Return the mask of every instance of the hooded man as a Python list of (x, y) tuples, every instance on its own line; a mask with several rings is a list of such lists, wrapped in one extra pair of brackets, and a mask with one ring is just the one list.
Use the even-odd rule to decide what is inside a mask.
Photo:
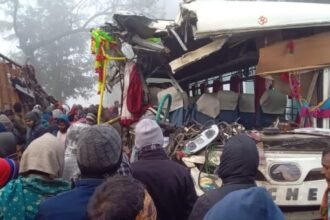
[(40, 118), (37, 112), (31, 111), (26, 114), (24, 118), (25, 123), (28, 128), (26, 142), (26, 146), (27, 146), (34, 140), (40, 137), (47, 132), (46, 131), (45, 127), (40, 123)]
[(218, 175), (222, 180), (223, 184), (220, 188), (210, 191), (206, 193), (198, 199), (194, 207), (189, 219), (192, 220), (198, 220), (203, 219), (205, 215), (211, 207), (221, 200), (228, 194), (234, 191), (242, 189), (247, 189), (252, 187), (256, 187), (255, 178), (258, 169), (259, 163), (259, 157), (258, 152), (255, 141), (253, 141), (248, 135), (243, 134), (232, 137), (225, 145), (223, 152), (220, 159), (220, 165), (218, 171)]
[(204, 220), (216, 220), (220, 219), (231, 220), (236, 220), (240, 219), (249, 220), (284, 220), (283, 214), (279, 208), (275, 205), (272, 199), (267, 190), (261, 187), (252, 187), (252, 188), (240, 190), (235, 191), (229, 194), (222, 200), (214, 205), (204, 218)]
[(189, 172), (185, 167), (173, 161), (169, 160), (163, 148), (164, 138), (161, 129), (155, 121), (150, 119), (143, 119), (136, 125), (135, 134), (135, 147), (137, 151), (138, 161), (132, 164), (133, 177), (141, 181), (145, 185), (155, 204), (158, 214), (157, 219), (162, 220), (184, 220), (188, 218), (192, 208), (197, 198), (193, 182)]
[(93, 194), (96, 188), (103, 182), (106, 177), (114, 176), (119, 168), (122, 160), (121, 138), (116, 130), (110, 126), (98, 125), (83, 128), (79, 136), (77, 146), (77, 161), (81, 174), (81, 178), (75, 183), (76, 187), (70, 191), (49, 199), (40, 205), (38, 214), (36, 219), (58, 220), (75, 219), (75, 220), (86, 219), (87, 215), (87, 206), (90, 198)]

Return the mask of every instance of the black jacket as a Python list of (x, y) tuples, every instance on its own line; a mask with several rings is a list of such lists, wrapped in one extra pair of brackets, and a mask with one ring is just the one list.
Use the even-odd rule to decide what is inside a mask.
[(193, 206), (197, 198), (193, 182), (189, 172), (186, 168), (179, 164), (168, 159), (165, 153), (161, 148), (153, 151), (146, 152), (138, 158), (141, 159), (131, 165), (133, 177), (141, 181), (146, 187), (154, 202), (157, 209), (157, 220), (183, 220), (188, 219)]
[(221, 200), (227, 195), (232, 192), (237, 190), (250, 188), (256, 186), (255, 181), (255, 177), (257, 173), (259, 162), (259, 157), (256, 145), (254, 141), (249, 137), (245, 135), (239, 135), (230, 139), (226, 144), (220, 159), (220, 165), (218, 171), (218, 175), (222, 180), (223, 186), (215, 190), (206, 193), (198, 199), (188, 220), (202, 220), (206, 214), (217, 202)]

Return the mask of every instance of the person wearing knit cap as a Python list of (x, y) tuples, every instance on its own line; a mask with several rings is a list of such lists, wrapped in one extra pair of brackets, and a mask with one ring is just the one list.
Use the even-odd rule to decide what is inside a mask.
[(193, 181), (189, 172), (185, 167), (173, 161), (169, 160), (162, 146), (164, 141), (162, 130), (154, 120), (148, 119), (143, 119), (137, 123), (135, 130), (135, 147), (137, 151), (138, 161), (133, 163), (131, 166), (133, 174), (133, 177), (139, 180), (145, 185), (153, 200), (156, 206), (159, 220), (183, 220), (187, 219), (197, 198)]
[(87, 124), (91, 125), (95, 125), (97, 123), (96, 119), (96, 115), (92, 113), (88, 113), (86, 117)]
[(18, 166), (16, 162), (14, 160), (6, 158), (7, 159), (1, 158), (0, 159), (0, 189), (6, 185), (10, 180), (17, 178), (18, 174)]
[(77, 163), (81, 173), (81, 178), (76, 181), (74, 189), (70, 191), (49, 199), (40, 205), (38, 214), (36, 219), (58, 220), (75, 219), (75, 220), (86, 219), (87, 207), (90, 198), (93, 194), (95, 189), (103, 182), (105, 178), (114, 176), (119, 168), (122, 160), (122, 154), (121, 139), (119, 134), (112, 126), (102, 125), (95, 125), (82, 129), (80, 133), (77, 144)]
[(56, 195), (70, 189), (70, 184), (67, 182), (60, 179), (63, 171), (64, 161), (64, 146), (52, 135), (47, 133), (33, 141), (24, 152), (20, 161), (19, 174), (18, 178), (9, 182), (0, 192), (0, 219), (34, 219), (37, 212), (38, 205), (45, 199)]
[(2, 114), (0, 116), (0, 122), (5, 128), (7, 132), (12, 132), (14, 127), (12, 122), (6, 115)]
[(12, 114), (10, 119), (9, 116), (4, 115), (0, 115), (0, 124), (3, 125), (4, 129), (5, 130), (1, 129), (3, 133), (4, 132), (11, 132), (15, 137), (17, 144), (22, 145), (26, 142), (25, 141), (26, 129), (24, 135), (20, 133), (19, 127), (17, 127), (17, 125), (14, 119), (14, 114), (11, 110), (10, 112), (12, 112), (7, 114)]
[(192, 220), (198, 220), (203, 219), (206, 214), (216, 203), (220, 201), (233, 191), (255, 187), (256, 187), (255, 178), (257, 174), (259, 163), (259, 156), (256, 143), (253, 139), (245, 134), (240, 134), (229, 139), (225, 146), (220, 158), (220, 164), (217, 173), (222, 180), (223, 185), (219, 188), (210, 191), (199, 197), (194, 206), (193, 210), (189, 219)]
[(26, 143), (27, 146), (34, 140), (40, 137), (47, 132), (46, 128), (41, 124), (39, 114), (33, 111), (31, 111), (26, 114), (24, 118), (25, 123), (28, 128), (27, 132)]
[(57, 120), (59, 117), (64, 115), (61, 109), (55, 109), (50, 112), (50, 116), (47, 121), (47, 129), (46, 127), (47, 132), (53, 134), (55, 136), (57, 136), (59, 129), (57, 122)]

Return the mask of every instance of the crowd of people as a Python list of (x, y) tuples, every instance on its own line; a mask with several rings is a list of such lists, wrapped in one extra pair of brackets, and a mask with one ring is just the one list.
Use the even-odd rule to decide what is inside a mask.
[[(19, 103), (12, 110), (0, 115), (0, 219), (19, 219), (57, 220), (74, 219), (111, 220), (213, 220), (220, 219), (233, 220), (244, 219), (283, 220), (284, 216), (265, 189), (256, 185), (255, 180), (259, 163), (259, 157), (255, 140), (244, 134), (232, 137), (226, 144), (220, 159), (221, 163), (216, 172), (223, 182), (222, 187), (208, 192), (198, 198), (195, 189), (195, 184), (188, 169), (177, 162), (169, 160), (163, 147), (164, 143), (163, 132), (154, 119), (142, 118), (135, 126), (135, 148), (137, 159), (131, 163), (123, 149), (121, 137), (117, 130), (109, 124), (96, 124), (96, 113), (92, 111), (81, 113), (80, 108), (76, 106), (68, 113), (59, 108), (44, 112), (38, 105), (32, 111), (23, 115)], [(324, 159), (323, 166), (330, 166), (328, 160)], [(330, 156), (328, 151), (323, 157)]]

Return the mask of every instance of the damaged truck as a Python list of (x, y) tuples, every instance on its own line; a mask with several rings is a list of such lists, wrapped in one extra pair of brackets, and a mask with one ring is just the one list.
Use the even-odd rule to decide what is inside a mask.
[(34, 105), (38, 104), (45, 108), (51, 103), (56, 103), (57, 101), (51, 96), (49, 96), (38, 82), (36, 78), (35, 68), (31, 65), (21, 65), (2, 54), (0, 54), (0, 112), (3, 112), (7, 110), (12, 109), (15, 103), (18, 102), (22, 104), (24, 112), (30, 110)]

